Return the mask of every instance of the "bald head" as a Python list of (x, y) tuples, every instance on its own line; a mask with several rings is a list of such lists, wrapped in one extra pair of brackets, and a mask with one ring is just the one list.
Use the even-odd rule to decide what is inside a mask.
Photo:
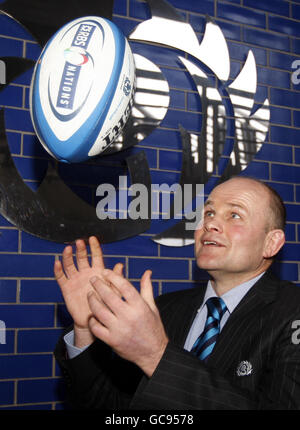
[[(240, 176), (236, 176), (229, 179), (225, 182), (234, 181), (244, 181), (246, 186), (247, 184), (252, 185), (265, 194), (267, 201), (267, 206), (268, 210), (266, 214), (266, 231), (277, 229), (285, 230), (286, 218), (286, 210), (282, 199), (278, 193), (273, 188), (261, 181), (255, 178), (249, 177)], [(258, 204), (261, 203), (258, 195)]]

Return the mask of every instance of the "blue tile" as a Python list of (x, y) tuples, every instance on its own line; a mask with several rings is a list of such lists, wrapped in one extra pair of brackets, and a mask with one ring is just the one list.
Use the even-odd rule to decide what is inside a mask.
[(0, 379), (21, 378), (27, 378), (44, 377), (51, 376), (52, 370), (52, 354), (36, 355), (18, 355), (0, 356)]
[(169, 106), (170, 108), (185, 109), (185, 95), (186, 93), (182, 91), (171, 90), (170, 93), (170, 101)]
[(270, 123), (273, 124), (292, 125), (291, 120), (291, 110), (282, 108), (278, 108), (273, 106), (270, 106)]
[(45, 176), (48, 166), (48, 160), (43, 160), (34, 158), (15, 156), (13, 158), (15, 165), (23, 179), (38, 181), (42, 181)]
[(23, 42), (19, 40), (5, 38), (0, 36), (0, 57), (11, 56), (22, 58), (23, 50)]
[(201, 289), (206, 288), (206, 283), (205, 281), (202, 285), (197, 282), (192, 281), (188, 282), (176, 282), (173, 281), (169, 282), (162, 282), (162, 294), (165, 294), (170, 292), (177, 291), (185, 290), (193, 288), (197, 288)]
[(9, 129), (18, 131), (29, 132), (33, 133), (34, 132), (30, 116), (30, 114), (29, 110), (25, 110), (9, 108), (5, 107), (5, 119), (6, 129)]
[(154, 147), (170, 149), (181, 149), (182, 147), (181, 137), (179, 131), (173, 130), (169, 130), (158, 128), (157, 127), (143, 142), (144, 144), (148, 144)]
[(30, 40), (34, 40), (33, 36), (27, 31), (23, 25), (22, 25), (16, 20), (8, 15), (4, 14), (0, 14), (0, 34), (17, 38), (25, 39)]
[(300, 36), (299, 22), (293, 20), (271, 15), (269, 17), (269, 29), (278, 32), (284, 33), (284, 34), (293, 36), (298, 37)]
[(254, 159), (269, 161), (274, 161), (281, 162), (292, 163), (293, 159), (292, 147), (288, 147), (284, 146), (268, 144), (269, 143), (264, 143), (261, 149), (257, 154)]
[(271, 142), (276, 143), (280, 143), (285, 144), (292, 145), (299, 140), (300, 134), (300, 130), (294, 129), (296, 128), (291, 128), (280, 126), (271, 126), (270, 129), (270, 138)]
[(291, 42), (292, 52), (298, 55), (300, 55), (300, 38), (291, 37)]
[(26, 44), (26, 58), (31, 59), (35, 61), (37, 61), (41, 53), (41, 47), (38, 43), (34, 42), (31, 42), (27, 41)]
[(271, 96), (270, 99), (270, 103), (279, 106), (288, 107), (298, 109), (300, 109), (300, 98), (298, 93), (296, 92), (284, 90), (283, 89), (271, 88), (270, 92)]
[(10, 302), (14, 302), (16, 301), (16, 297), (17, 281), (15, 280), (10, 280), (0, 279), (0, 302), (6, 303)]
[(141, 2), (137, 0), (130, 0), (129, 3), (129, 16), (132, 18), (144, 20), (150, 19), (151, 17), (150, 9), (147, 3)]
[(221, 21), (217, 19), (214, 19), (215, 23), (220, 27), (227, 41), (227, 39), (238, 41), (241, 41), (241, 26), (234, 24), (226, 22)]
[(166, 246), (162, 245), (160, 247), (160, 256), (163, 257), (168, 257), (170, 258), (175, 257), (190, 258), (194, 258), (194, 245), (191, 245), (179, 247)]
[(50, 155), (48, 154), (40, 142), (38, 138), (35, 134), (25, 134), (23, 137), (23, 155), (25, 156), (40, 157), (45, 158), (49, 160), (51, 159)]
[(135, 237), (129, 238), (121, 242), (119, 241), (107, 244), (102, 245), (102, 251), (105, 256), (112, 255), (116, 255), (137, 256), (141, 255), (146, 256), (158, 256), (158, 245), (151, 240), (151, 237), (145, 236), (140, 235)]
[(25, 302), (38, 303), (52, 303), (63, 302), (63, 297), (60, 289), (56, 281), (54, 280), (40, 279), (42, 280), (27, 280), (21, 279), (20, 296), (20, 302), (25, 303)]
[(32, 253), (41, 253), (45, 252), (50, 253), (61, 253), (65, 247), (65, 244), (50, 241), (42, 239), (22, 231), (21, 236), (21, 252)]
[(1, 381), (0, 384), (0, 404), (2, 405), (6, 405), (13, 404), (14, 400), (14, 381)]
[(50, 256), (42, 255), (30, 255), (12, 254), (8, 255), (2, 254), (1, 259), (0, 276), (5, 277), (53, 277), (53, 271), (54, 257)]
[(279, 252), (278, 257), (281, 261), (299, 261), (300, 257), (300, 244), (286, 243), (281, 251)]
[(65, 391), (65, 384), (62, 378), (48, 378), (50, 379), (32, 380), (26, 380), (18, 382), (18, 397), (17, 399), (18, 403), (50, 402), (58, 401), (64, 399), (66, 394)]
[(187, 94), (186, 92), (187, 98), (187, 108), (190, 112), (190, 110), (195, 111), (201, 113), (202, 111), (201, 99), (198, 93), (194, 92), (188, 92)]
[(286, 240), (291, 242), (296, 241), (296, 225), (293, 223), (290, 223), (286, 224), (285, 232)]
[(197, 14), (190, 13), (188, 19), (188, 21), (192, 27), (195, 32), (204, 34), (206, 23), (206, 18)]
[(294, 61), (298, 58), (293, 55), (283, 53), (274, 51), (270, 51), (270, 66), (275, 68), (287, 70), (287, 71), (291, 72), (292, 68), (291, 66)]
[(295, 160), (296, 164), (300, 164), (300, 148), (296, 148), (295, 146)]
[(266, 17), (265, 13), (258, 11), (249, 10), (242, 7), (228, 4), (218, 3), (217, 6), (217, 17), (227, 19), (238, 23), (243, 24), (261, 27), (262, 28), (266, 28)]
[(169, 109), (167, 114), (161, 124), (162, 127), (178, 128), (180, 125), (189, 131), (193, 132), (197, 132), (201, 131), (201, 115), (195, 112), (187, 112)]
[(169, 3), (176, 8), (181, 9), (183, 9), (187, 11), (195, 12), (205, 14), (212, 16), (214, 15), (214, 1), (212, 0), (201, 0), (201, 2), (200, 2), (193, 0), (185, 0), (183, 5), (182, 0), (169, 0)]
[(23, 88), (18, 86), (12, 85), (8, 85), (1, 91), (0, 92), (0, 104), (4, 106), (18, 107), (22, 107), (23, 103)]
[(243, 28), (243, 41), (249, 43), (260, 46), (266, 48), (279, 49), (277, 50), (289, 51), (290, 48), (289, 43), (289, 38), (286, 36), (276, 35), (265, 31), (256, 30), (247, 28)]
[(289, 3), (281, 0), (260, 0), (259, 2), (256, 0), (244, 0), (243, 3), (244, 6), (250, 7), (255, 9), (259, 9), (267, 12), (273, 12), (277, 14), (289, 17)]
[(21, 133), (13, 132), (8, 132), (6, 131), (7, 140), (10, 148), (11, 154), (20, 154), (21, 150)]
[(0, 306), (0, 312), (1, 318), (5, 323), (7, 328), (16, 328), (43, 327), (53, 327), (54, 323), (54, 312), (55, 308), (54, 305), (44, 305), (38, 304), (34, 305), (18, 304), (4, 304)]
[(290, 88), (290, 84), (291, 78), (290, 72), (286, 72), (273, 70), (266, 68), (258, 67), (257, 70), (257, 80), (258, 84), (263, 84), (268, 85), (274, 87), (285, 88), (289, 89)]
[(130, 36), (129, 35), (135, 28), (138, 24), (138, 22), (134, 20), (131, 19), (118, 17), (114, 16), (113, 18), (113, 22), (116, 24), (126, 37)]
[(294, 201), (294, 186), (290, 184), (284, 184), (273, 182), (268, 182), (268, 184), (278, 192), (284, 201), (290, 201), (288, 202)]
[(170, 151), (160, 150), (159, 153), (159, 168), (165, 170), (180, 170), (182, 165), (182, 152)]
[(252, 161), (245, 170), (244, 169), (241, 173), (242, 176), (252, 176), (258, 179), (265, 180), (269, 179), (269, 167), (268, 163)]
[(292, 17), (295, 19), (300, 20), (300, 5), (298, 5), (292, 4)]
[(114, 14), (121, 15), (127, 15), (127, 2), (119, 1), (114, 1), (113, 8), (113, 16)]
[(46, 329), (44, 330), (19, 330), (18, 332), (17, 347), (18, 345), (17, 353), (50, 352), (50, 354), (54, 350), (59, 338), (63, 332), (62, 329)]
[(293, 183), (298, 184), (300, 183), (300, 167), (292, 166), (288, 166), (277, 164), (273, 164), (272, 167), (272, 179), (275, 180), (280, 180), (285, 182), (289, 182)]
[(300, 127), (300, 111), (293, 111), (293, 125), (296, 127)]
[[(283, 280), (296, 281), (298, 280), (298, 266), (297, 264), (289, 263), (282, 263), (275, 261), (272, 266), (272, 270), (279, 278)], [(283, 254), (284, 256), (284, 251)]]
[(152, 279), (189, 279), (189, 266), (188, 261), (184, 260), (177, 260), (174, 264), (174, 260), (168, 259), (158, 259), (129, 258), (129, 278), (136, 278), (140, 279), (145, 270), (149, 269), (152, 270)]
[(239, 44), (234, 42), (228, 42), (228, 46), (230, 58), (236, 60), (242, 61), (245, 62), (249, 51), (251, 49), (254, 54), (255, 59), (257, 64), (262, 65), (267, 65), (267, 52), (265, 49), (259, 48), (247, 47), (249, 46)]
[[(11, 330), (6, 327), (5, 332), (2, 332), (1, 334), (0, 353), (1, 354), (11, 354), (15, 352), (15, 330)], [(3, 323), (2, 321), (2, 327), (4, 322), (2, 319)]]
[(298, 204), (292, 204), (286, 203), (285, 206), (286, 206), (287, 214), (287, 221), (291, 222), (295, 222), (299, 223), (300, 219), (300, 214), (299, 216), (300, 210), (300, 205)]
[(0, 229), (0, 252), (17, 252), (18, 250), (18, 238), (19, 234), (18, 230), (6, 229)]
[(166, 69), (165, 67), (161, 67), (161, 69), (168, 83), (170, 88), (173, 88), (177, 90), (181, 89), (184, 90), (196, 90), (196, 87), (192, 78), (188, 72), (185, 72), (181, 70), (171, 69)]

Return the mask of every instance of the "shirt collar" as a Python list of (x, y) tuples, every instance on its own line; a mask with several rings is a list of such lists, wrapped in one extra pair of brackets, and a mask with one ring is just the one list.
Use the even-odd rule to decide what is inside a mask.
[[(264, 272), (259, 275), (231, 289), (222, 295), (221, 297), (224, 301), (230, 314), (232, 313), (235, 308), (242, 299), (254, 284), (262, 277), (265, 272)], [(208, 281), (207, 287), (202, 306), (200, 307), (199, 311), (201, 311), (207, 300), (211, 297), (218, 297), (212, 285), (211, 281)]]

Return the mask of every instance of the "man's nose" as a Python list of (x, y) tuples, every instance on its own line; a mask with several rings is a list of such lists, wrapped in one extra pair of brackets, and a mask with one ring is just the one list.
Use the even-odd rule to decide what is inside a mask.
[(222, 225), (219, 219), (215, 216), (212, 218), (207, 219), (204, 223), (204, 228), (207, 232), (208, 231), (222, 232)]

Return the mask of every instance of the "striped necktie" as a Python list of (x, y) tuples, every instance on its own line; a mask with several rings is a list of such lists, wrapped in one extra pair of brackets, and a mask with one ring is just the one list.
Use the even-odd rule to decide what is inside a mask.
[(219, 297), (211, 297), (206, 301), (207, 309), (207, 318), (204, 329), (203, 331), (195, 342), (191, 350), (192, 353), (198, 357), (201, 361), (206, 361), (213, 349), (220, 331), (220, 322), (222, 317), (227, 309), (226, 305), (223, 300)]

